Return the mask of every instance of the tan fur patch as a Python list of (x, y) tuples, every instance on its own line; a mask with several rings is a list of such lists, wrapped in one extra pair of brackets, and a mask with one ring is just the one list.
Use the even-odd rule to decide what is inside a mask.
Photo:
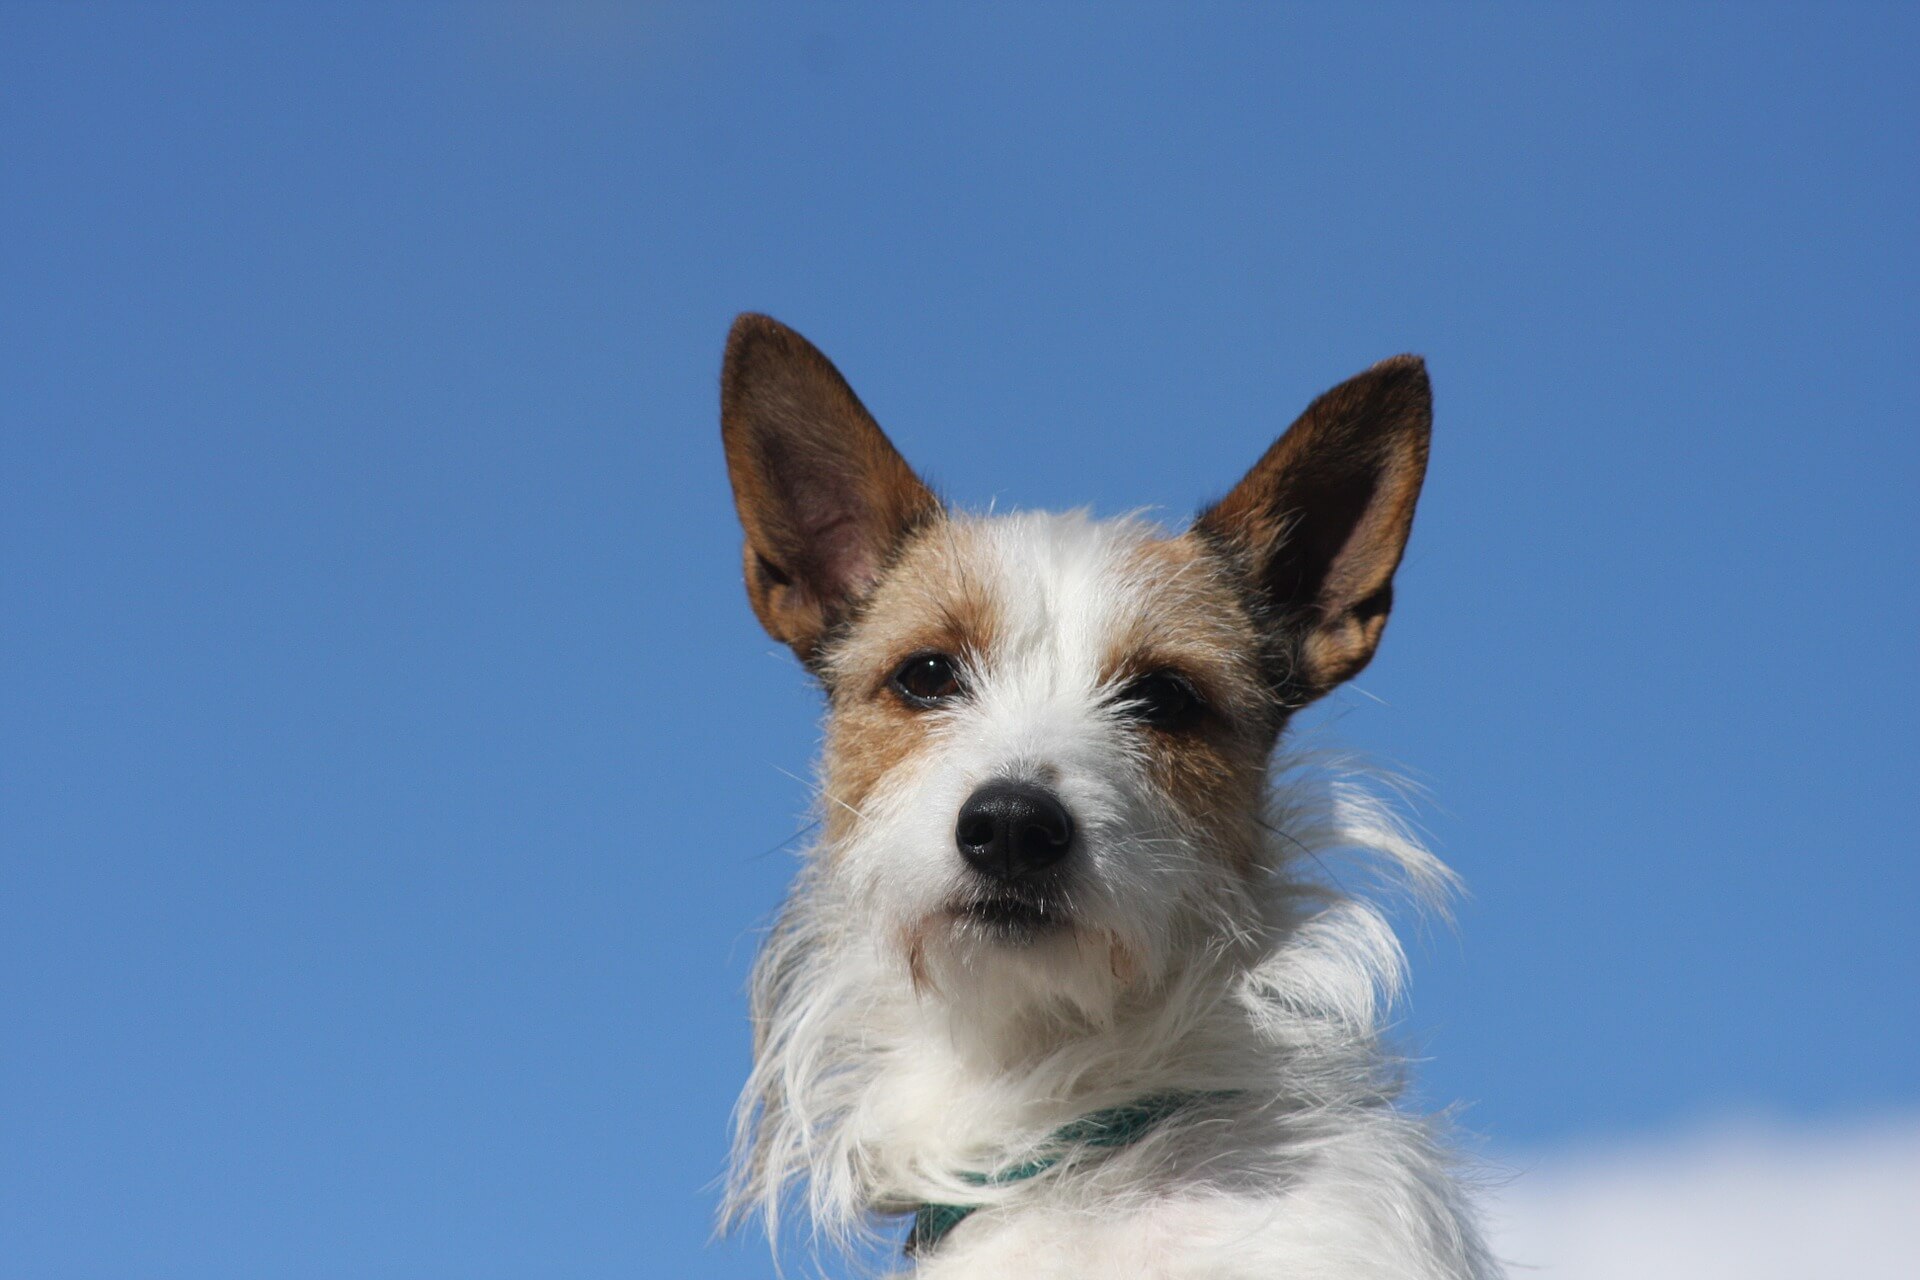
[(1198, 847), (1217, 851), (1233, 865), (1251, 866), (1258, 843), (1257, 816), (1265, 787), (1267, 759), (1273, 741), (1271, 696), (1260, 666), (1260, 635), (1228, 578), (1224, 567), (1201, 539), (1189, 534), (1139, 543), (1128, 569), (1147, 585), (1149, 604), (1116, 634), (1103, 662), (1103, 678), (1115, 687), (1156, 671), (1176, 671), (1193, 683), (1208, 710), (1194, 726), (1174, 731), (1146, 730), (1143, 743), (1154, 779), (1196, 831)]
[(994, 643), (997, 619), (991, 595), (969, 563), (970, 527), (943, 519), (917, 531), (862, 609), (854, 626), (828, 657), (827, 670), (832, 699), (825, 756), (826, 828), (829, 838), (838, 840), (882, 777), (921, 751), (941, 712), (907, 705), (890, 686), (891, 675), (915, 653), (934, 652), (958, 658), (964, 667), (980, 670)]
[(1139, 976), (1140, 964), (1137, 956), (1118, 935), (1109, 935), (1109, 947), (1108, 958), (1110, 971), (1115, 980), (1124, 988), (1131, 987)]
[(901, 932), (900, 943), (906, 962), (910, 983), (916, 994), (921, 995), (938, 991), (937, 985), (932, 981), (926, 965), (925, 952), (927, 927), (923, 923)]

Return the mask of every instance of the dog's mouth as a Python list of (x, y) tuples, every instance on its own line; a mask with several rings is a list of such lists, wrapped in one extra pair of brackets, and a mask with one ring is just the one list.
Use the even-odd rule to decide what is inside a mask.
[(1029, 941), (1042, 934), (1067, 927), (1069, 923), (1063, 904), (1042, 899), (1000, 894), (968, 901), (953, 908), (953, 916), (959, 923), (977, 929), (998, 941), (1017, 942)]

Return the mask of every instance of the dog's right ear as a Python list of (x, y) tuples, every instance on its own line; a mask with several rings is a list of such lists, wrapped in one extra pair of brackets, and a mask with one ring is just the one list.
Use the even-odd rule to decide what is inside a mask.
[(802, 662), (812, 667), (821, 639), (872, 586), (893, 549), (909, 530), (939, 512), (938, 500), (901, 457), (832, 363), (801, 335), (770, 317), (748, 313), (735, 320), (726, 345), (721, 382), (722, 436), (738, 514), (745, 531), (745, 577), (751, 605), (768, 633), (791, 647)]
[(1287, 705), (1298, 708), (1365, 668), (1378, 645), (1392, 602), (1392, 581), (1406, 544), (1426, 468), (1431, 421), (1431, 390), (1423, 361), (1407, 354), (1383, 362), (1318, 397), (1227, 496), (1199, 515), (1194, 530), (1231, 553), (1249, 572), (1276, 648), (1278, 687)]

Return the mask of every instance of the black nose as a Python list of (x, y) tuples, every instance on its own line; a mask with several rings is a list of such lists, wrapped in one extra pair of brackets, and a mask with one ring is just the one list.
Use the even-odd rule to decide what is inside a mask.
[(1065, 856), (1072, 840), (1073, 822), (1067, 810), (1051, 792), (1030, 784), (997, 781), (981, 787), (961, 806), (956, 829), (957, 846), (965, 859), (983, 875), (1008, 880), (1046, 868)]

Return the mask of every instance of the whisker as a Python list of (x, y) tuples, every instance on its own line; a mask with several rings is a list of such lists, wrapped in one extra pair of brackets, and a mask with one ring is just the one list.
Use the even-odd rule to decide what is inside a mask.
[(750, 857), (748, 861), (760, 861), (784, 849), (803, 837), (818, 829), (823, 824), (823, 819), (816, 818), (805, 824), (788, 837), (759, 853)]
[(824, 787), (776, 766), (777, 771), (806, 787), (818, 799), (822, 799), (848, 810), (863, 821), (867, 821), (867, 815), (854, 806), (831, 793)]

